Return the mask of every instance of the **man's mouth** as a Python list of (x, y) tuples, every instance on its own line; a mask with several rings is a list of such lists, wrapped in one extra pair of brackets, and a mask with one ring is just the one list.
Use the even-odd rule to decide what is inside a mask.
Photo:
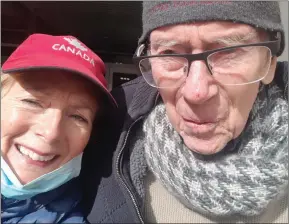
[(187, 122), (193, 123), (197, 125), (208, 125), (216, 123), (216, 121), (210, 120), (204, 120), (190, 119), (183, 117), (183, 119), (186, 123)]
[(40, 155), (29, 149), (21, 145), (16, 144), (16, 147), (22, 155), (24, 155), (28, 157), (34, 161), (47, 162), (48, 162), (55, 158), (56, 155)]
[(184, 131), (193, 134), (205, 134), (210, 132), (214, 130), (216, 126), (216, 122), (209, 121), (205, 121), (195, 120), (187, 119), (183, 118), (184, 124), (184, 128), (188, 131)]
[(182, 118), (185, 120), (183, 121), (194, 123), (198, 125), (212, 124), (216, 122), (206, 121), (193, 120)]

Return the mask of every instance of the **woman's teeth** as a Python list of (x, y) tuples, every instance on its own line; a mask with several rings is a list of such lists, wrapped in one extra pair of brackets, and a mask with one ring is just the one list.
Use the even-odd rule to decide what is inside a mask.
[(32, 160), (39, 161), (48, 161), (52, 160), (55, 156), (56, 155), (44, 156), (39, 155), (32, 151), (25, 148), (25, 147), (18, 145), (18, 147), (17, 147), (21, 153), (25, 155), (30, 157)]

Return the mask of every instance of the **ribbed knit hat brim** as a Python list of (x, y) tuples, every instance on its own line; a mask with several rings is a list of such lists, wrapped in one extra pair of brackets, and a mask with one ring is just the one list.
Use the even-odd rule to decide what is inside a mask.
[(143, 24), (143, 33), (139, 40), (139, 44), (144, 43), (154, 29), (164, 26), (185, 23), (190, 23), (198, 21), (230, 21), (238, 23), (244, 23), (257, 28), (261, 28), (269, 32), (274, 32), (278, 31), (281, 32), (281, 47), (277, 56), (281, 55), (285, 46), (285, 42), (284, 29), (281, 21), (279, 3), (275, 1), (143, 1), (143, 8), (142, 18)]

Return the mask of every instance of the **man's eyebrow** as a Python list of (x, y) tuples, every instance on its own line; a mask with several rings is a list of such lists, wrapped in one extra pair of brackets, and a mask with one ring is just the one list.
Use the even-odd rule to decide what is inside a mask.
[(251, 33), (241, 34), (236, 34), (219, 38), (213, 41), (213, 43), (222, 44), (220, 45), (231, 46), (240, 45), (249, 43), (255, 40), (256, 42), (259, 38), (258, 39), (258, 34), (255, 32), (249, 32)]
[[(238, 33), (234, 34), (218, 38), (214, 40), (204, 40), (209, 44), (218, 44), (226, 46), (232, 46), (246, 44), (259, 40), (259, 36), (257, 32), (256, 32), (245, 33), (247, 34)], [(154, 40), (150, 43), (151, 46), (156, 47), (160, 46), (169, 47), (180, 45), (182, 45), (186, 44), (176, 40), (171, 40), (161, 39), (162, 38)]]
[(180, 43), (179, 41), (173, 40), (158, 39), (152, 42), (151, 43), (152, 46), (160, 46), (169, 47), (177, 45), (181, 44)]

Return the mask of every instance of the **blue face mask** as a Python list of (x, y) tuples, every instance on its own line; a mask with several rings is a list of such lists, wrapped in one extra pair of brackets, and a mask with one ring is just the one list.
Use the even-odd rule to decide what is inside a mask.
[(20, 200), (24, 200), (32, 197), (38, 194), (46, 192), (54, 189), (58, 187), (67, 182), (73, 178), (78, 176), (80, 172), (81, 168), (81, 164), (83, 152), (81, 154), (71, 160), (59, 168), (53, 171), (43, 175), (32, 181), (24, 185), (20, 182), (9, 166), (1, 156), (1, 194), (8, 198), (11, 198)]

